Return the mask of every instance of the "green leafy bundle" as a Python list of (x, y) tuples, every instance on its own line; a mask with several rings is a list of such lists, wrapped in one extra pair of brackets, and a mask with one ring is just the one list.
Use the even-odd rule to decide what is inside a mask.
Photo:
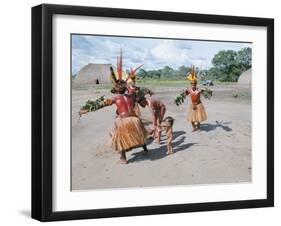
[(203, 90), (202, 94), (205, 98), (210, 99), (212, 96), (213, 91), (207, 88)]
[(184, 102), (184, 100), (186, 97), (185, 91), (182, 91), (180, 94), (175, 97), (174, 101), (177, 106), (178, 106)]
[(136, 98), (136, 102), (140, 103), (143, 99), (144, 100), (146, 95), (148, 95), (152, 96), (154, 94), (153, 91), (152, 91), (149, 89), (145, 87), (138, 87), (138, 90), (137, 90), (135, 98)]
[(91, 112), (91, 111), (95, 111), (100, 109), (104, 107), (105, 106), (104, 99), (105, 101), (104, 96), (104, 95), (99, 98), (93, 101), (89, 100), (87, 101), (85, 105), (81, 107), (81, 110), (87, 110)]
[(144, 87), (139, 87), (139, 91), (137, 92), (141, 95), (145, 95), (144, 96), (148, 94), (148, 95), (152, 96), (154, 94), (153, 91), (148, 88)]

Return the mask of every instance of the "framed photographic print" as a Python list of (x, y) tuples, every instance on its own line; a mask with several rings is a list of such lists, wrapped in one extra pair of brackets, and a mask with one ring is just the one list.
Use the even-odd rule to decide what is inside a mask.
[(152, 11), (43, 4), (32, 8), (32, 217), (41, 221), (47, 221), (126, 216), (265, 207), (274, 206), (274, 19)]

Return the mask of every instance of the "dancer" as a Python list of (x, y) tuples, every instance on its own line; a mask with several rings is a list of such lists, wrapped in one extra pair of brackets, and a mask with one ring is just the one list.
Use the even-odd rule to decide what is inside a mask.
[(191, 103), (189, 109), (187, 120), (192, 123), (191, 124), (193, 129), (192, 132), (196, 131), (200, 129), (200, 124), (201, 122), (206, 120), (207, 118), (207, 114), (205, 110), (205, 108), (202, 102), (200, 97), (201, 93), (205, 92), (205, 90), (202, 90), (197, 87), (197, 77), (194, 66), (191, 67), (191, 72), (187, 79), (189, 79), (191, 84), (191, 88), (188, 88), (185, 92), (186, 96), (190, 95), (191, 99)]
[[(127, 93), (132, 96), (135, 100), (140, 90), (140, 87), (136, 86), (136, 81), (137, 77), (136, 73), (139, 68), (143, 66), (143, 64), (134, 69), (131, 69), (130, 73), (126, 81), (127, 83)], [(137, 102), (135, 102), (134, 110), (137, 117), (141, 118), (141, 114), (139, 106)]]
[(152, 97), (145, 97), (144, 95), (140, 95), (137, 99), (137, 101), (143, 108), (147, 106), (148, 106), (152, 114), (153, 131), (152, 129), (151, 133), (153, 134), (153, 138), (155, 139), (157, 143), (160, 143), (161, 133), (161, 124), (163, 119), (166, 112), (166, 107), (163, 102)]
[(147, 133), (142, 122), (135, 114), (134, 109), (135, 101), (133, 97), (125, 93), (127, 89), (126, 81), (122, 80), (122, 78), (118, 72), (118, 79), (116, 79), (115, 74), (111, 66), (111, 76), (114, 83), (114, 87), (113, 89), (116, 94), (114, 97), (100, 101), (98, 106), (92, 107), (82, 107), (79, 113), (81, 115), (91, 111), (91, 109), (97, 110), (103, 107), (108, 106), (115, 104), (117, 108), (117, 116), (114, 127), (113, 131), (111, 133), (111, 145), (112, 149), (120, 153), (120, 163), (127, 164), (126, 153), (134, 148), (139, 147), (143, 147), (144, 153), (146, 155), (148, 151), (145, 143), (146, 141)]

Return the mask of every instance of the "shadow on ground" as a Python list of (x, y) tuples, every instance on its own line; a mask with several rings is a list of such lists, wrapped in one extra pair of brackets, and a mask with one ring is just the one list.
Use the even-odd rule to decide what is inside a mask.
[(176, 131), (174, 132), (173, 133), (173, 140), (174, 140), (178, 137), (182, 136), (183, 135), (187, 133), (184, 131)]
[[(131, 158), (127, 161), (132, 162), (136, 162), (148, 160), (152, 161), (161, 159), (168, 156), (166, 153), (167, 151), (167, 147), (166, 142), (161, 142), (159, 146), (152, 149), (149, 148), (149, 145), (148, 147), (149, 151), (147, 156), (144, 156), (142, 152), (134, 153), (133, 153)], [(174, 139), (180, 137), (177, 141), (173, 141), (173, 145), (174, 153), (175, 154), (180, 151), (184, 151), (184, 150), (188, 151), (188, 148), (198, 143), (191, 143), (183, 144), (185, 140), (186, 136), (181, 136), (187, 132), (182, 131), (178, 131), (174, 133)]]
[(226, 125), (231, 124), (231, 122), (221, 122), (223, 121), (219, 122), (217, 120), (216, 123), (212, 124), (208, 123), (201, 124), (200, 126), (200, 130), (203, 131), (209, 132), (212, 131), (216, 130), (217, 128), (221, 128), (225, 131), (228, 132), (233, 131), (231, 130), (233, 129)]

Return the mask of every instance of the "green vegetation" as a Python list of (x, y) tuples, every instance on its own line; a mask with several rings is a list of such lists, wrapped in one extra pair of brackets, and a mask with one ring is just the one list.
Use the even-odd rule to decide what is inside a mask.
[(104, 95), (94, 101), (88, 100), (84, 106), (82, 106), (81, 110), (86, 110), (92, 112), (90, 111), (95, 111), (100, 109), (104, 107), (105, 106), (105, 102), (104, 102), (105, 100)]
[(190, 70), (190, 67), (181, 66), (177, 69), (179, 70), (174, 70), (174, 69), (168, 66), (165, 66), (164, 68), (156, 70), (151, 70), (147, 71), (143, 69), (140, 69), (138, 73), (138, 76), (143, 79), (156, 79), (175, 80), (181, 80), (185, 78), (188, 72), (189, 74)]
[(163, 87), (161, 86), (178, 87), (185, 87), (188, 83), (187, 79), (176, 80), (164, 79), (143, 79), (139, 81), (138, 80), (138, 84), (146, 85), (151, 86), (158, 86)]
[(252, 53), (251, 48), (243, 48), (242, 50), (235, 52), (237, 51), (229, 50), (224, 50), (217, 53), (212, 60), (213, 67), (206, 71), (206, 79), (209, 79), (221, 81), (236, 82), (238, 79), (241, 73), (245, 71), (250, 68), (251, 68), (252, 60)]
[[(239, 79), (240, 74), (250, 68), (252, 64), (252, 52), (251, 48), (247, 47), (242, 49), (238, 51), (228, 50), (223, 50), (219, 52), (213, 57), (212, 62), (213, 67), (212, 67), (207, 70), (203, 70), (199, 73), (203, 79), (208, 79), (221, 82), (235, 82)], [(140, 69), (137, 75), (141, 78), (141, 83), (145, 84), (147, 82), (152, 85), (156, 81), (157, 85), (162, 84), (169, 83), (170, 86), (173, 82), (176, 87), (183, 82), (190, 71), (191, 67), (181, 66), (176, 70), (166, 65), (164, 68), (156, 70), (148, 70)], [(196, 68), (197, 72), (199, 71), (199, 68)]]

